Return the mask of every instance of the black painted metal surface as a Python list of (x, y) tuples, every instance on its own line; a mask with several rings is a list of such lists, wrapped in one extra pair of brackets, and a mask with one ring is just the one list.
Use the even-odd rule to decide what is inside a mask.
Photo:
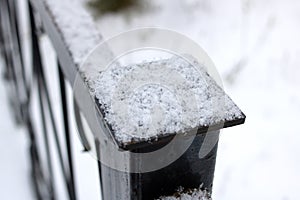
[[(130, 199), (131, 200), (149, 200), (157, 198), (163, 195), (172, 195), (179, 187), (190, 188), (197, 188), (201, 187), (211, 192), (212, 190), (218, 143), (216, 143), (205, 157), (199, 159), (199, 153), (204, 141), (206, 134), (200, 134), (195, 137), (191, 145), (179, 158), (169, 165), (163, 168), (151, 172), (141, 173), (135, 173), (123, 172), (110, 168), (105, 165), (101, 165), (103, 189), (104, 200)], [(142, 148), (134, 151), (136, 153), (150, 152), (162, 147), (161, 145), (155, 147), (155, 145), (150, 148)], [(128, 185), (129, 198), (126, 198), (126, 194), (119, 192), (124, 185)], [(129, 160), (133, 166), (141, 165), (144, 163), (140, 163), (135, 160)], [(215, 131), (211, 132), (206, 133), (218, 135), (219, 131)]]
[(214, 147), (209, 154), (205, 157), (201, 159), (199, 157), (199, 152), (205, 137), (205, 133), (200, 135), (196, 136), (192, 144), (184, 154), (177, 160), (173, 163), (166, 167), (157, 171), (139, 174), (132, 174), (135, 178), (131, 181), (135, 191), (139, 191), (141, 198), (138, 199), (152, 199), (160, 197), (162, 195), (169, 195), (173, 194), (176, 189), (180, 187), (189, 188), (199, 188), (201, 184), (202, 186), (210, 191), (212, 190), (213, 179), (216, 159), (217, 149), (217, 143)]

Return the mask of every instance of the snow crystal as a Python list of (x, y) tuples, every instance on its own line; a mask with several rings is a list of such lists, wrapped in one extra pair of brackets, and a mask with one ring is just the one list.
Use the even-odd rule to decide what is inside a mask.
[[(106, 70), (100, 70), (102, 60), (97, 58), (110, 56), (110, 51), (103, 49), (96, 53), (104, 54), (104, 56), (96, 56), (88, 61), (84, 68), (79, 69), (80, 73), (86, 81), (92, 95), (97, 98), (105, 115), (105, 119), (112, 129), (115, 137), (120, 143), (128, 143), (134, 141), (148, 140), (163, 135), (178, 133), (183, 133), (200, 126), (209, 126), (223, 123), (227, 121), (238, 119), (243, 117), (242, 113), (239, 109), (211, 77), (207, 73), (204, 66), (193, 58), (176, 56), (168, 59), (125, 66), (121, 66), (117, 63), (113, 64)], [(75, 63), (80, 66), (90, 51), (103, 40), (95, 26), (93, 20), (82, 4), (78, 1), (64, 0), (44, 0), (72, 56)]]
[(98, 31), (94, 22), (91, 16), (85, 9), (81, 2), (77, 0), (44, 0), (45, 4), (48, 8), (48, 10), (53, 17), (53, 19), (57, 26), (73, 58), (75, 63), (79, 65), (91, 50), (102, 41), (102, 38)]
[(177, 193), (172, 196), (165, 197), (161, 197), (157, 200), (211, 200), (210, 194), (205, 190), (197, 189), (192, 189), (194, 190), (189, 190), (185, 192), (182, 191), (178, 191)]
[(200, 126), (210, 126), (241, 118), (244, 116), (241, 111), (209, 75), (202, 64), (189, 56), (174, 56), (171, 58), (167, 59), (124, 66), (118, 64), (112, 64), (109, 68), (104, 71), (100, 71), (97, 76), (94, 76), (88, 83), (105, 114), (105, 119), (111, 126), (117, 140), (122, 143), (126, 143), (134, 141), (146, 140), (157, 137), (159, 135), (165, 135), (175, 133), (183, 133)]

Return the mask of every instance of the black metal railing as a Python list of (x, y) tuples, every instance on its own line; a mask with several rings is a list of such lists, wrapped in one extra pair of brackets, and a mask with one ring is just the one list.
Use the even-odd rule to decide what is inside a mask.
[[(32, 65), (30, 66), (33, 73), (30, 77), (26, 77), (24, 61), (22, 50), (22, 43), (20, 38), (19, 21), (17, 2), (9, 0), (1, 0), (0, 5), (1, 13), (0, 17), (1, 23), (0, 29), (1, 47), (1, 52), (3, 57), (5, 69), (3, 74), (7, 84), (9, 96), (15, 116), (16, 122), (25, 126), (27, 130), (30, 140), (30, 147), (29, 149), (31, 161), (31, 172), (33, 185), (37, 199), (57, 199), (57, 195), (55, 189), (55, 179), (53, 167), (55, 161), (53, 157), (57, 156), (59, 161), (60, 168), (67, 191), (68, 199), (76, 199), (73, 170), (70, 133), (69, 124), (69, 117), (67, 107), (67, 99), (65, 77), (58, 62), (61, 102), (61, 111), (64, 127), (64, 132), (65, 140), (61, 141), (59, 135), (60, 134), (57, 127), (57, 123), (54, 118), (53, 103), (50, 99), (47, 82), (45, 77), (39, 40), (40, 35), (45, 33), (41, 32), (44, 27), (38, 27), (36, 18), (37, 14), (30, 2), (28, 4), (28, 8), (29, 14), (28, 19), (30, 23), (31, 33), (31, 45)], [(32, 98), (37, 98), (39, 106), (40, 119), (41, 124), (34, 120), (32, 113)], [(56, 155), (51, 148), (50, 138), (54, 136)], [(42, 144), (38, 144), (39, 142), (37, 138), (41, 134)], [(41, 133), (37, 133), (39, 129), (35, 126), (42, 126)], [(41, 146), (44, 148), (45, 155), (42, 155)], [(35, 97), (32, 93), (36, 89), (37, 94)], [(67, 154), (62, 152), (64, 147)]]
[[(30, 140), (31, 177), (37, 199), (59, 199), (56, 183), (57, 180), (62, 180), (67, 199), (76, 200), (78, 195), (75, 178), (73, 145), (72, 138), (75, 134), (71, 130), (69, 105), (74, 95), (74, 115), (76, 119), (78, 131), (85, 151), (90, 151), (90, 145), (85, 137), (83, 125), (81, 123), (81, 112), (87, 121), (91, 121), (87, 113), (91, 112), (88, 108), (100, 108), (91, 97), (83, 81), (79, 81), (80, 94), (67, 95), (71, 91), (66, 89), (74, 84), (78, 69), (54, 21), (41, 0), (27, 0), (28, 19), (30, 27), (31, 55), (31, 64), (27, 66), (25, 61), (19, 26), (21, 22), (18, 13), (18, 6), (17, 1), (9, 0), (0, 0), (0, 48), (4, 64), (4, 77), (7, 83), (9, 96), (17, 123), (25, 126)], [(218, 144), (217, 142), (205, 158), (197, 158), (199, 149), (203, 143), (207, 129), (203, 129), (201, 133), (194, 140), (192, 144), (180, 158), (170, 165), (157, 171), (146, 173), (139, 173), (121, 172), (104, 165), (99, 161), (101, 148), (100, 143), (96, 137), (94, 142), (97, 150), (99, 177), (103, 200), (113, 200), (122, 199), (123, 194), (114, 192), (111, 185), (117, 188), (127, 184), (131, 199), (152, 199), (164, 195), (171, 194), (178, 185), (194, 188), (204, 183), (204, 189), (212, 191), (212, 185)], [(42, 51), (40, 39), (43, 35), (47, 35), (52, 43), (57, 59), (56, 64), (58, 73), (50, 76), (57, 76), (59, 83), (58, 93), (60, 97), (59, 104), (60, 109), (55, 111), (57, 102), (52, 101), (46, 76), (44, 61), (48, 59), (42, 56)], [(144, 144), (140, 146), (133, 146), (129, 150), (136, 153), (147, 152), (160, 147), (161, 143), (155, 144)], [(226, 122), (227, 127), (244, 123), (245, 117), (236, 121)], [(59, 113), (64, 128), (60, 129), (55, 113)], [(83, 106), (80, 96), (89, 96), (88, 100), (83, 102), (89, 105)], [(112, 177), (122, 177), (125, 175), (131, 179), (126, 183), (119, 178)], [(130, 165), (134, 165), (140, 160), (129, 160)], [(34, 119), (33, 112), (38, 112), (39, 120)], [(218, 130), (213, 130), (211, 134), (219, 134)], [(100, 118), (103, 116), (98, 109)], [(59, 173), (54, 172), (59, 169)], [(33, 104), (36, 100), (37, 105)], [(26, 73), (28, 71), (33, 73)]]

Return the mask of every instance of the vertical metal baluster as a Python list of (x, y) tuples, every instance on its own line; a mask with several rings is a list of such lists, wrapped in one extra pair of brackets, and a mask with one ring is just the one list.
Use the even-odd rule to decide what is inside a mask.
[(11, 26), (12, 21), (9, 6), (9, 1), (7, 0), (2, 0), (0, 10), (1, 8), (1, 12), (3, 19), (3, 30), (6, 32), (3, 32), (4, 40), (5, 44), (4, 47), (6, 67), (5, 76), (6, 80), (9, 81), (9, 85), (11, 88), (9, 91), (8, 89), (10, 101), (14, 112), (15, 122), (16, 120), (17, 124), (21, 124), (22, 122), (22, 115), (21, 108), (22, 102), (24, 102), (26, 97), (25, 96), (17, 77), (18, 73), (17, 72), (18, 59), (14, 59), (14, 52), (13, 37), (14, 33)]
[[(30, 96), (29, 95), (29, 91), (28, 86), (26, 79), (25, 72), (24, 60), (22, 54), (23, 56), (22, 49), (22, 45), (20, 35), (19, 23), (17, 14), (18, 10), (18, 6), (16, 2), (17, 1), (10, 1), (10, 6), (12, 22), (12, 28), (15, 33), (14, 35), (16, 44), (16, 51), (18, 51), (18, 54), (16, 55), (19, 60), (20, 66), (20, 75), (21, 83), (23, 86), (24, 92), (26, 93), (26, 97)], [(28, 100), (27, 98), (26, 100)]]
[(75, 99), (76, 98), (73, 98), (74, 108), (73, 106), (74, 111), (74, 115), (76, 123), (77, 130), (84, 149), (83, 148), (83, 152), (86, 152), (91, 150), (91, 147), (88, 141), (88, 140), (85, 135), (83, 125), (81, 118), (81, 115), (80, 110)]
[[(4, 47), (3, 49), (4, 41), (3, 34), (2, 21), (2, 17), (3, 19), (1, 10), (0, 8), (0, 51), (1, 57), (4, 53)], [(2, 7), (2, 0), (0, 0), (0, 7)]]
[(7, 48), (7, 41), (5, 36), (8, 34), (4, 31), (7, 31), (5, 27), (5, 22), (3, 21), (7, 20), (5, 14), (6, 14), (4, 0), (0, 0), (0, 28), (2, 41), (1, 42), (1, 52), (3, 56), (4, 62), (5, 71), (4, 72), (4, 77), (7, 81), (8, 71), (8, 67), (9, 63), (8, 62), (7, 51), (6, 46)]
[[(56, 149), (58, 154), (58, 158), (60, 162), (59, 164), (61, 169), (66, 186), (68, 192), (69, 198), (73, 200), (72, 189), (72, 187), (70, 181), (70, 177), (66, 170), (65, 165), (62, 154), (62, 150), (60, 144), (58, 135), (58, 131), (56, 125), (50, 99), (48, 89), (43, 70), (41, 63), (40, 64), (36, 66), (36, 67), (40, 68), (36, 71), (38, 71), (38, 77), (40, 77), (39, 81), (40, 79), (39, 85), (41, 86), (40, 90), (44, 96), (45, 98), (45, 105), (43, 106), (47, 106), (48, 112), (50, 118), (50, 122), (52, 127), (55, 141)], [(38, 50), (39, 52), (39, 47), (38, 45), (37, 38), (35, 38), (35, 44), (34, 49)], [(32, 24), (36, 27), (34, 20)]]
[(72, 150), (69, 126), (67, 102), (66, 87), (63, 73), (60, 65), (58, 60), (58, 68), (59, 74), (60, 88), (62, 104), (62, 109), (64, 121), (64, 127), (65, 135), (67, 150), (68, 158), (70, 181), (70, 196), (72, 200), (76, 200), (76, 194), (74, 176), (73, 163), (72, 154)]
[(27, 91), (26, 82), (24, 82), (24, 75), (25, 77), (23, 66), (23, 61), (21, 55), (21, 50), (19, 36), (17, 25), (17, 19), (15, 7), (15, 1), (7, 1), (7, 6), (6, 4), (8, 14), (10, 21), (9, 29), (10, 31), (11, 43), (10, 48), (11, 46), (11, 54), (15, 79), (16, 88), (18, 89), (17, 92), (18, 97), (19, 101), (17, 107), (20, 116), (20, 120), (21, 124), (24, 120), (23, 119), (23, 107), (26, 103), (28, 99), (27, 98)]
[(50, 193), (51, 199), (55, 199), (54, 196), (55, 196), (54, 189), (54, 180), (52, 164), (50, 151), (49, 138), (46, 123), (45, 116), (44, 103), (45, 105), (42, 95), (42, 89), (41, 87), (42, 81), (38, 74), (37, 76), (38, 93), (39, 97), (39, 104), (41, 115), (42, 120), (43, 134), (45, 142), (46, 148), (47, 159), (49, 174), (49, 181), (48, 185)]
[[(60, 162), (60, 166), (66, 186), (68, 192), (69, 198), (73, 200), (75, 196), (74, 195), (70, 179), (70, 177), (66, 170), (65, 165), (62, 154), (62, 150), (60, 144), (58, 134), (58, 132), (54, 118), (54, 116), (49, 95), (48, 89), (43, 70), (41, 63), (40, 64), (36, 66), (36, 67), (40, 68), (36, 71), (38, 72), (40, 91), (44, 97), (45, 102), (44, 106), (47, 106), (48, 113), (50, 118), (50, 122), (52, 127), (55, 141), (56, 148), (58, 155), (59, 160)], [(35, 44), (34, 49), (39, 50), (38, 42), (34, 42), (37, 44)], [(36, 27), (35, 22), (33, 25)], [(37, 38), (35, 38), (35, 41), (37, 41)], [(40, 52), (39, 55), (40, 57)]]
[(100, 154), (101, 156), (100, 151), (100, 143), (98, 139), (95, 139), (95, 145), (97, 157), (97, 161), (98, 167), (99, 178), (101, 193), (101, 199), (104, 200), (103, 188), (102, 175), (102, 165), (100, 159), (101, 161)]
[(35, 74), (37, 81), (38, 91), (39, 101), (39, 105), (41, 114), (43, 134), (44, 138), (43, 138), (45, 143), (46, 149), (47, 164), (49, 172), (49, 179), (47, 183), (50, 195), (50, 199), (55, 199), (54, 180), (52, 164), (50, 150), (49, 139), (46, 124), (43, 99), (42, 94), (42, 82), (40, 74), (40, 70), (42, 65), (40, 52), (39, 50), (38, 37), (36, 33), (36, 28), (34, 16), (33, 9), (29, 3), (30, 25), (31, 23), (32, 48), (32, 58), (33, 66)]
[[(1, 0), (1, 9), (2, 9), (0, 13), (1, 17), (1, 24), (2, 48), (4, 57), (4, 61), (7, 69), (6, 74), (6, 78), (12, 88), (11, 89), (12, 94), (11, 98), (13, 98), (16, 106), (20, 107), (22, 102), (22, 121), (26, 125), (30, 141), (30, 152), (32, 176), (33, 184), (35, 188), (37, 197), (39, 199), (43, 199), (43, 195), (40, 188), (44, 186), (45, 182), (40, 166), (40, 162), (34, 131), (29, 113), (29, 103), (28, 98), (29, 94), (23, 95), (27, 97), (25, 101), (19, 101), (19, 97), (18, 92), (21, 89), (17, 86), (20, 79), (24, 80), (24, 77), (20, 78), (16, 70), (19, 66), (19, 69), (24, 70), (23, 60), (21, 51), (22, 49), (19, 36), (19, 31), (18, 27), (17, 20), (16, 6), (15, 1), (11, 1)], [(18, 112), (15, 108), (16, 115), (19, 116)], [(6, 33), (2, 32), (2, 31), (6, 30)], [(17, 62), (13, 59), (19, 60)], [(23, 94), (27, 92), (24, 90)], [(12, 42), (14, 43), (12, 47)], [(2, 20), (6, 20), (5, 22)], [(17, 66), (16, 64), (20, 64)]]
[(72, 199), (71, 194), (70, 179), (69, 175), (66, 170), (64, 161), (62, 153), (62, 149), (60, 145), (58, 134), (58, 131), (56, 126), (53, 112), (49, 95), (48, 89), (45, 78), (43, 70), (43, 68), (38, 69), (40, 70), (41, 81), (42, 91), (45, 98), (47, 107), (48, 109), (48, 113), (50, 118), (50, 122), (53, 130), (54, 139), (55, 139), (56, 150), (58, 154), (58, 157), (61, 170), (68, 192), (69, 198)]

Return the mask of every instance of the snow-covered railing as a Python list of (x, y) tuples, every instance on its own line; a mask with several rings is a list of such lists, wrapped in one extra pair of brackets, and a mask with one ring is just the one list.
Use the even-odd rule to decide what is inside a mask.
[[(95, 152), (98, 158), (99, 176), (103, 200), (134, 199), (176, 199), (180, 198), (193, 199), (209, 199), (209, 193), (211, 193), (216, 159), (218, 140), (220, 129), (245, 123), (245, 116), (222, 89), (206, 71), (205, 67), (193, 57), (173, 57), (168, 59), (131, 65), (122, 68), (117, 64), (105, 71), (99, 70), (92, 61), (87, 67), (81, 67), (88, 53), (103, 40), (90, 15), (83, 6), (84, 1), (76, 0), (29, 0), (28, 4), (31, 33), (32, 59), (32, 70), (35, 85), (29, 83), (23, 61), (22, 50), (18, 27), (19, 23), (17, 15), (15, 1), (1, 0), (0, 28), (0, 40), (6, 66), (6, 77), (12, 88), (12, 98), (17, 119), (25, 124), (28, 130), (31, 141), (30, 151), (31, 155), (32, 173), (38, 199), (56, 199), (56, 190), (54, 182), (53, 156), (49, 149), (49, 134), (53, 135), (60, 169), (66, 188), (69, 199), (76, 199), (77, 195), (73, 167), (71, 133), (69, 125), (68, 97), (66, 90), (65, 79), (73, 88), (73, 93), (78, 130), (86, 150)], [(118, 85), (119, 77), (132, 71), (142, 69), (148, 71), (155, 70), (159, 71), (160, 66), (180, 74), (187, 80), (188, 84), (177, 85), (174, 81), (175, 93), (184, 94), (183, 101), (187, 103), (192, 103), (201, 108), (203, 112), (195, 112), (195, 110), (180, 110), (170, 103), (171, 95), (162, 88), (149, 86), (144, 89), (143, 95), (131, 97), (137, 101), (131, 101), (129, 91), (130, 85)], [(45, 68), (41, 52), (40, 38), (42, 34), (47, 35), (50, 39), (58, 60), (59, 82), (59, 92), (62, 104), (61, 108), (64, 127), (64, 141), (61, 140), (55, 118), (54, 105), (49, 96), (49, 86), (45, 77)], [(38, 103), (45, 149), (45, 158), (46, 168), (39, 157), (41, 153), (36, 138), (38, 134), (34, 126), (35, 121), (31, 114), (32, 100), (32, 91), (37, 87), (37, 99)], [(157, 102), (160, 107), (167, 108), (166, 116), (169, 116), (164, 123), (157, 122), (156, 126), (151, 126), (143, 121), (147, 117), (142, 107), (151, 107), (151, 100), (155, 99), (152, 95), (157, 95)], [(111, 107), (116, 101), (120, 103), (124, 100), (129, 102), (131, 107), (136, 111), (134, 115), (123, 115), (121, 106), (116, 111)], [(93, 134), (93, 139), (86, 138), (81, 112)], [(162, 197), (172, 195), (180, 186), (188, 189), (172, 197)], [(109, 57), (113, 54), (108, 47), (103, 51), (97, 53), (104, 54)], [(187, 91), (192, 88), (196, 97), (192, 102)], [(138, 79), (143, 82), (148, 76), (132, 77), (132, 83)], [(121, 95), (116, 96), (110, 92), (117, 88)], [(200, 71), (194, 72), (193, 66), (197, 67)], [(139, 104), (134, 102), (147, 102)], [(158, 167), (155, 171), (153, 166)]]

